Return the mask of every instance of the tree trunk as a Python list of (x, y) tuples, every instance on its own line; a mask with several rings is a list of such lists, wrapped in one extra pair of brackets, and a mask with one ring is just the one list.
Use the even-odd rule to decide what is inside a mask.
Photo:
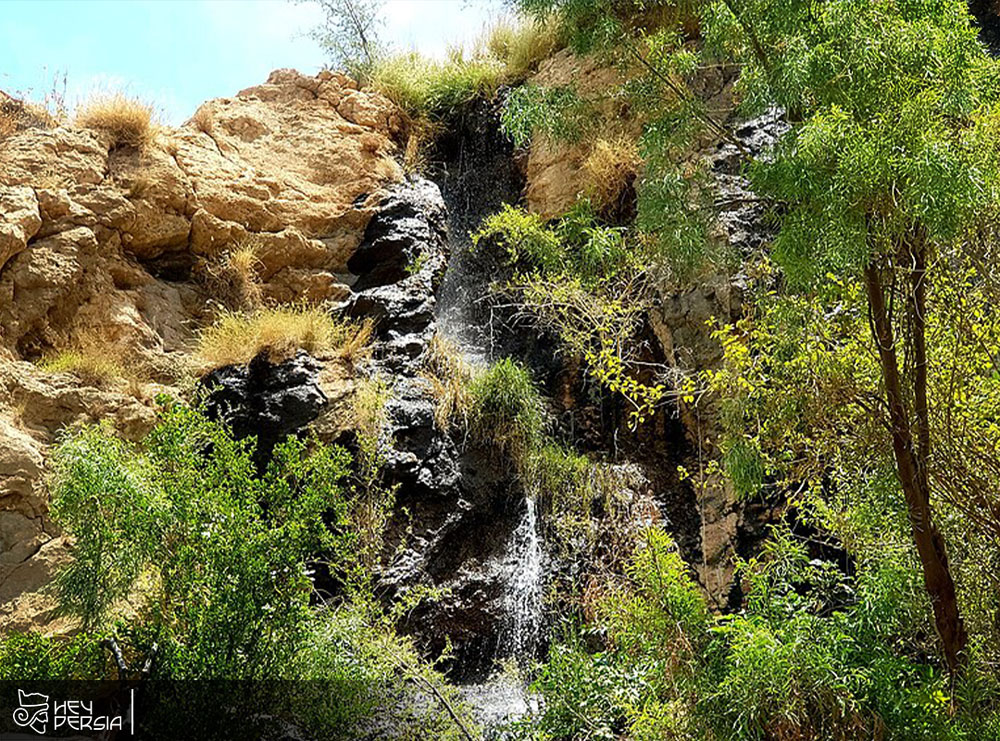
[(928, 479), (926, 474), (929, 451), (929, 432), (926, 401), (926, 364), (923, 247), (913, 267), (913, 293), (907, 306), (914, 331), (914, 352), (916, 364), (914, 396), (916, 406), (919, 444), (915, 449), (910, 420), (902, 388), (891, 319), (887, 310), (884, 292), (878, 268), (872, 263), (865, 268), (864, 275), (873, 332), (878, 348), (882, 375), (890, 418), (892, 443), (897, 472), (908, 508), (911, 530), (922, 566), (925, 588), (932, 601), (936, 629), (941, 640), (949, 670), (954, 675), (961, 666), (967, 635), (958, 609), (955, 586), (950, 572), (944, 540), (933, 521), (930, 506)]

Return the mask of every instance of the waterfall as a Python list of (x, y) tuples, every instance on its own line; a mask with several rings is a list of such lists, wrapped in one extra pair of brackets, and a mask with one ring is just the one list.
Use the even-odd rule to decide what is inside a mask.
[(512, 533), (505, 559), (500, 569), (505, 591), (503, 597), (505, 620), (499, 640), (499, 655), (521, 659), (532, 658), (537, 648), (541, 637), (542, 625), (544, 554), (538, 530), (536, 504), (533, 497), (529, 496), (525, 500), (525, 510), (518, 525)]

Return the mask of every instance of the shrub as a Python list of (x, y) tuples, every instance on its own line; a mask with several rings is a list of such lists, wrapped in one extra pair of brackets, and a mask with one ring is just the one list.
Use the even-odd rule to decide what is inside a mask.
[(262, 263), (258, 256), (259, 243), (255, 238), (251, 237), (236, 242), (232, 247), (221, 254), (219, 260), (205, 269), (204, 277), (207, 289), (216, 300), (229, 309), (234, 310), (252, 310), (259, 307), (262, 300), (259, 273)]
[(495, 446), (497, 452), (510, 456), (516, 465), (523, 466), (529, 453), (539, 445), (544, 427), (544, 417), (541, 397), (533, 381), (529, 370), (513, 359), (504, 358), (473, 378), (468, 392), (471, 398), (470, 425), (472, 431), (481, 442)]
[(251, 312), (222, 311), (216, 322), (202, 331), (197, 350), (198, 356), (211, 368), (247, 363), (262, 351), (268, 351), (273, 359), (283, 358), (301, 349), (315, 355), (335, 351), (351, 362), (360, 358), (371, 335), (372, 327), (368, 323), (360, 325), (336, 319), (323, 308), (301, 305), (258, 309)]
[(17, 131), (17, 119), (13, 114), (0, 110), (0, 139), (6, 138)]
[(71, 373), (80, 378), (84, 383), (100, 387), (108, 387), (124, 381), (135, 384), (147, 379), (148, 374), (136, 357), (135, 353), (124, 346), (122, 342), (99, 331), (84, 331), (74, 338), (67, 348), (47, 354), (42, 359), (39, 364), (43, 370), (53, 373)]
[[(362, 601), (337, 608), (325, 607), (318, 610), (310, 622), (304, 647), (288, 674), (292, 678), (306, 681), (296, 683), (296, 702), (307, 725), (315, 729), (336, 729), (336, 738), (466, 739), (458, 724), (473, 730), (468, 711), (454, 687), (448, 686), (441, 674), (422, 661), (411, 639), (398, 636), (376, 605)], [(445, 702), (456, 712), (457, 720), (449, 715)]]
[(52, 637), (33, 632), (20, 632), (8, 631), (0, 635), (0, 681), (52, 680), (110, 678), (110, 655), (101, 645), (100, 636), (82, 634), (71, 637)]
[(538, 498), (546, 514), (546, 523), (551, 525), (561, 543), (573, 539), (581, 529), (589, 536), (591, 511), (594, 497), (600, 493), (591, 486), (592, 465), (588, 458), (549, 441), (532, 453), (530, 460), (530, 473), (525, 484)]
[(202, 104), (191, 117), (190, 122), (196, 130), (211, 136), (214, 130), (215, 121), (214, 118), (214, 111), (210, 105)]
[(352, 527), (357, 536), (356, 553), (359, 570), (355, 576), (362, 581), (376, 568), (382, 553), (384, 531), (392, 512), (397, 487), (384, 485), (382, 477), (386, 453), (392, 446), (390, 422), (387, 406), (391, 393), (389, 385), (379, 377), (361, 379), (356, 385), (353, 400), (353, 416), (356, 439), (355, 471), (352, 481), (355, 496), (350, 518)]
[(141, 148), (150, 143), (153, 137), (153, 110), (151, 106), (137, 99), (128, 97), (121, 93), (92, 97), (77, 111), (75, 120), (77, 125), (103, 132), (110, 136), (113, 146), (125, 145)]
[(512, 301), (540, 327), (555, 334), (563, 349), (585, 360), (592, 376), (613, 392), (619, 393), (631, 408), (629, 420), (632, 428), (646, 420), (666, 394), (665, 384), (641, 379), (639, 373), (649, 374), (649, 365), (643, 370), (636, 361), (640, 344), (635, 337), (652, 294), (644, 276), (645, 257), (642, 250), (626, 241), (625, 229), (601, 225), (589, 201), (581, 200), (559, 221), (549, 225), (535, 214), (507, 205), (486, 219), (472, 238), (475, 249), (485, 244), (503, 249), (514, 277), (506, 283), (494, 283), (493, 291)]
[(64, 440), (54, 453), (53, 517), (74, 539), (73, 560), (57, 577), (61, 608), (80, 617), (87, 628), (109, 628), (126, 596), (141, 619), (134, 637), (147, 646), (155, 640), (162, 648), (156, 670), (161, 676), (177, 678), (256, 678), (271, 676), (293, 656), (302, 639), (311, 589), (306, 562), (324, 550), (336, 564), (350, 561), (352, 534), (330, 530), (346, 523), (346, 502), (340, 483), (347, 471), (347, 455), (338, 448), (317, 448), (307, 455), (305, 442), (292, 438), (278, 445), (265, 472), (258, 474), (253, 458), (253, 440), (235, 441), (227, 429), (190, 409), (171, 404), (140, 448), (120, 440), (101, 427), (89, 427)]
[(587, 178), (587, 190), (592, 201), (597, 210), (602, 213), (613, 213), (616, 207), (620, 207), (625, 196), (638, 174), (641, 160), (636, 142), (624, 135), (613, 139), (599, 138), (592, 144), (589, 152), (582, 165)]
[[(606, 649), (594, 652), (581, 640), (579, 628), (554, 644), (534, 686), (543, 695), (542, 712), (520, 727), (545, 732), (545, 738), (608, 738), (628, 732), (628, 738), (663, 738), (747, 741), (754, 739), (846, 739), (879, 737), (931, 741), (985, 738), (984, 729), (996, 729), (1000, 696), (994, 679), (974, 671), (952, 689), (941, 667), (927, 663), (927, 652), (914, 644), (914, 637), (929, 632), (927, 609), (913, 609), (925, 599), (911, 554), (887, 552), (879, 562), (863, 565), (856, 580), (845, 576), (832, 564), (811, 560), (803, 545), (786, 529), (774, 529), (760, 559), (742, 564), (741, 579), (749, 595), (741, 612), (725, 617), (712, 616), (667, 533), (652, 529), (626, 569), (625, 578), (611, 582), (598, 608), (596, 629), (607, 633)], [(952, 705), (952, 692), (965, 700), (957, 708)]]

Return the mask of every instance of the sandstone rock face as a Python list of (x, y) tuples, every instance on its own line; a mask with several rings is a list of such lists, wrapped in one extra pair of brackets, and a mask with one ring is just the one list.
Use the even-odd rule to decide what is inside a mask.
[[(57, 433), (67, 425), (110, 419), (125, 434), (137, 438), (153, 423), (152, 396), (181, 382), (197, 331), (230, 301), (211, 280), (234, 248), (253, 247), (255, 279), (266, 301), (346, 302), (355, 278), (348, 266), (385, 187), (402, 177), (393, 156), (404, 133), (402, 119), (387, 98), (358, 88), (347, 77), (325, 71), (311, 78), (290, 70), (278, 70), (262, 85), (204, 104), (182, 128), (157, 130), (152, 143), (141, 150), (116, 145), (98, 131), (67, 127), (27, 126), (0, 142), (0, 575), (0, 626), (45, 624), (52, 606), (49, 598), (36, 593), (66, 555), (65, 545), (47, 515), (46, 458)], [(76, 349), (82, 338), (142, 371), (142, 381), (101, 389), (74, 375), (46, 372), (36, 361), (60, 351)]]
[[(528, 208), (546, 218), (551, 218), (565, 213), (586, 190), (586, 175), (583, 170), (584, 161), (589, 151), (588, 143), (575, 144), (548, 141), (538, 136), (530, 147), (527, 160), (525, 203)], [(543, 62), (531, 82), (542, 87), (558, 87), (572, 84), (577, 93), (584, 98), (610, 97), (610, 93), (624, 83), (625, 79), (620, 72), (595, 59), (580, 58), (568, 49), (559, 52)], [(641, 129), (625, 110), (611, 110), (611, 105), (606, 114), (621, 128), (617, 133), (628, 133), (634, 138)]]

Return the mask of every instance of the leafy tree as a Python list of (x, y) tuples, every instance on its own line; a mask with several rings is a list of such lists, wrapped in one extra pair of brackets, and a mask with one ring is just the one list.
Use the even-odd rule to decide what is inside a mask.
[(512, 300), (523, 315), (558, 338), (563, 351), (584, 360), (591, 375), (611, 391), (621, 395), (629, 407), (632, 427), (646, 421), (663, 399), (667, 388), (657, 379), (650, 380), (649, 364), (640, 363), (641, 342), (637, 338), (644, 312), (650, 306), (650, 287), (646, 273), (649, 257), (627, 234), (627, 229), (602, 224), (588, 200), (582, 200), (552, 225), (520, 208), (508, 206), (486, 219), (472, 238), (474, 246), (489, 245), (502, 253), (513, 276), (492, 286), (494, 292)]
[(736, 90), (745, 114), (780, 105), (791, 125), (770, 157), (753, 162), (748, 172), (756, 193), (771, 203), (780, 229), (769, 250), (788, 288), (809, 291), (830, 276), (860, 285), (877, 357), (882, 399), (875, 405), (907, 505), (911, 526), (944, 655), (953, 672), (960, 666), (967, 640), (945, 544), (931, 509), (932, 413), (928, 392), (929, 289), (977, 244), (976, 233), (996, 213), (998, 177), (996, 101), (1000, 68), (981, 48), (964, 3), (954, 1), (872, 2), (841, 0), (819, 4), (794, 0), (777, 6), (760, 0), (728, 0), (704, 4), (699, 13), (703, 46), (696, 50), (678, 24), (644, 21), (650, 9), (666, 3), (624, 4), (599, 0), (529, 0), (524, 7), (573, 19), (578, 46), (608, 44), (642, 71), (629, 90), (650, 113), (645, 139), (648, 168), (639, 193), (639, 225), (654, 231), (665, 255), (679, 267), (695, 266), (710, 242), (697, 224), (702, 213), (713, 211), (697, 195), (703, 182), (673, 164), (692, 132), (709, 131), (743, 150), (741, 144), (692, 91), (689, 84), (704, 64), (735, 64), (739, 74)]
[(382, 46), (378, 35), (382, 20), (381, 16), (386, 0), (296, 0), (302, 2), (314, 3), (323, 11), (324, 19), (320, 26), (312, 30), (310, 35), (326, 52), (332, 65), (339, 67), (358, 77), (364, 77), (373, 67), (382, 52)]
[(354, 535), (344, 530), (347, 503), (340, 486), (347, 469), (347, 454), (338, 448), (319, 448), (308, 454), (305, 442), (292, 438), (277, 447), (265, 473), (258, 475), (253, 459), (253, 440), (236, 441), (226, 428), (185, 407), (170, 404), (141, 449), (120, 440), (103, 427), (90, 427), (67, 439), (56, 449), (53, 512), (58, 523), (74, 536), (73, 561), (59, 574), (57, 583), (64, 609), (81, 617), (86, 628), (112, 630), (116, 621), (132, 612), (140, 616), (133, 636), (147, 647), (156, 641), (160, 645), (159, 673), (176, 678), (259, 678), (272, 675), (296, 652), (308, 619), (311, 584), (307, 569), (308, 561), (325, 551), (334, 563), (347, 563)]

